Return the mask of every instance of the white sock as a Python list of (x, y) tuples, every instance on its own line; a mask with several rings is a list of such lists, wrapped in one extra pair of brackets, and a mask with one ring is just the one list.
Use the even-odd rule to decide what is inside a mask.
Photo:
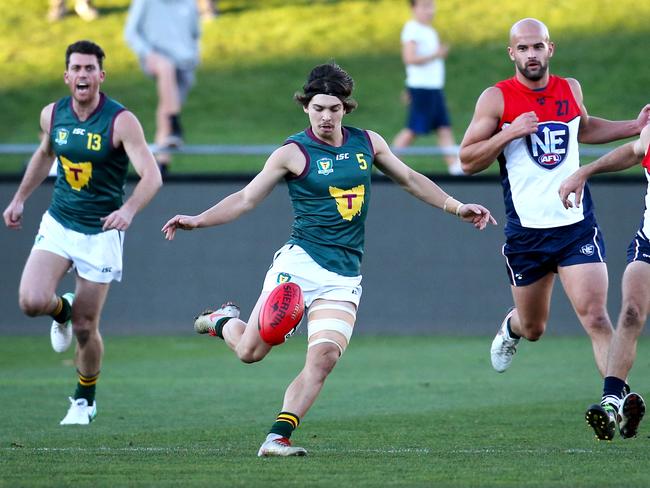
[(602, 398), (601, 403), (602, 406), (609, 404), (613, 406), (617, 411), (620, 407), (621, 399), (615, 396), (611, 395), (607, 395)]

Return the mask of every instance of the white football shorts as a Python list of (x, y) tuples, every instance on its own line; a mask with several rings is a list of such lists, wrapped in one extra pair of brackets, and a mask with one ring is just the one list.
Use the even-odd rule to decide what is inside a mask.
[(115, 229), (90, 235), (82, 233), (66, 228), (52, 217), (49, 212), (45, 212), (42, 218), (33, 249), (48, 251), (70, 260), (78, 275), (86, 280), (98, 283), (108, 283), (114, 280), (121, 281), (122, 273), (122, 261), (124, 233)]
[(274, 257), (273, 262), (265, 277), (262, 292), (271, 292), (278, 284), (290, 281), (299, 285), (303, 292), (305, 306), (309, 307), (314, 300), (321, 299), (340, 301), (345, 301), (353, 303), (358, 307), (362, 292), (361, 281), (362, 275), (350, 277), (341, 275), (325, 269), (314, 261), (300, 246), (293, 244), (287, 244), (277, 251)]

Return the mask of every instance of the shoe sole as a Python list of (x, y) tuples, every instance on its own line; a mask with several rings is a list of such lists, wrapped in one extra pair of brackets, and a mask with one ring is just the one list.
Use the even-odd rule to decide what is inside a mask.
[(620, 429), (621, 436), (624, 438), (634, 438), (637, 434), (639, 425), (644, 416), (646, 407), (645, 408), (645, 403), (641, 396), (635, 393), (630, 393), (625, 397), (622, 408), (622, 414), (626, 419), (625, 426)]
[(588, 425), (594, 430), (596, 438), (599, 440), (605, 440), (610, 441), (613, 439), (615, 432), (615, 424), (612, 429), (609, 416), (601, 405), (595, 404), (590, 407), (585, 414), (585, 418)]
[(298, 456), (300, 457), (305, 456), (307, 455), (307, 451), (303, 449), (287, 454), (281, 454), (268, 451), (265, 451), (261, 453), (258, 453), (258, 457), (294, 457)]

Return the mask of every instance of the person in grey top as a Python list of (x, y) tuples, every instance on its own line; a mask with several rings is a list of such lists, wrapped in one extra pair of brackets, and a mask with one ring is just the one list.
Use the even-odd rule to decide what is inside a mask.
[(195, 80), (195, 70), (199, 63), (199, 41), (200, 35), (199, 16), (195, 0), (133, 0), (130, 6), (124, 33), (125, 39), (131, 48), (137, 55), (144, 72), (156, 80), (158, 99), (156, 114), (156, 131), (154, 141), (157, 147), (162, 150), (155, 155), (164, 176), (171, 161), (171, 154), (164, 150), (181, 146), (183, 142), (180, 118), (181, 108)]

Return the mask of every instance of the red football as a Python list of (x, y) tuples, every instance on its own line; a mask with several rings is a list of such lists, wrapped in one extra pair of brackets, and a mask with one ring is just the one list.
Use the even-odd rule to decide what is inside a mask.
[(278, 345), (284, 343), (287, 338), (293, 334), (298, 327), (303, 316), (304, 310), (304, 301), (301, 288), (296, 284), (292, 282), (287, 282), (279, 285), (271, 291), (260, 311), (258, 325), (261, 338), (270, 345)]

